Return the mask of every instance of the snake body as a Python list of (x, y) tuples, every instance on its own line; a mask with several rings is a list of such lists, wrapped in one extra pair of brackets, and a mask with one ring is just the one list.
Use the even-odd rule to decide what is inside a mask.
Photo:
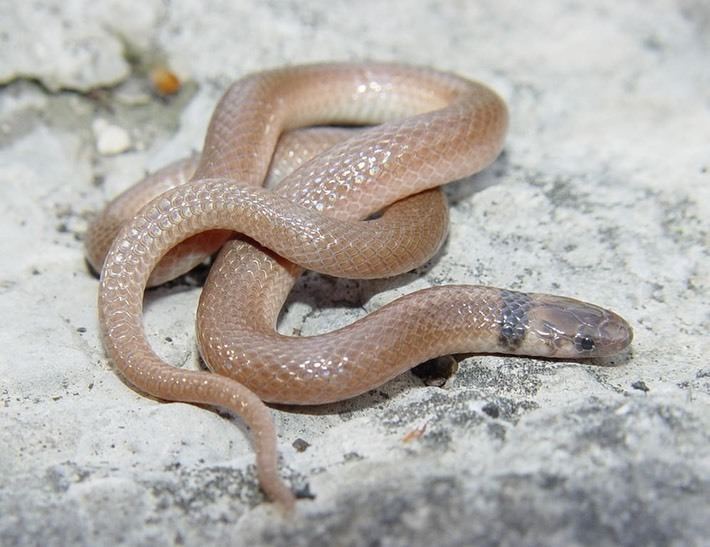
[[(286, 337), (275, 331), (278, 314), (302, 267), (333, 275), (363, 278), (396, 275), (419, 265), (437, 251), (446, 233), (446, 204), (437, 187), (485, 168), (500, 153), (507, 124), (507, 110), (502, 100), (486, 86), (449, 74), (421, 68), (371, 63), (318, 65), (280, 69), (252, 75), (235, 83), (225, 94), (212, 117), (201, 158), (169, 170), (144, 187), (161, 186), (145, 195), (159, 195), (138, 211), (141, 199), (123, 196), (108, 220), (96, 222), (88, 237), (89, 256), (98, 269), (103, 262), (99, 295), (99, 313), (106, 351), (118, 370), (138, 389), (162, 399), (224, 406), (242, 417), (252, 431), (261, 486), (271, 498), (290, 508), (295, 498), (277, 474), (276, 436), (268, 409), (262, 401), (309, 405), (340, 400), (367, 391), (421, 362), (437, 355), (468, 352), (491, 352), (571, 358), (602, 356), (618, 352), (629, 344), (633, 333), (625, 321), (613, 312), (569, 298), (516, 292), (481, 286), (443, 286), (415, 292), (393, 302), (343, 329), (315, 337)], [(185, 240), (197, 242), (185, 254), (193, 256), (207, 238), (206, 251), (221, 245), (232, 231), (252, 238), (227, 241), (210, 271), (197, 314), (198, 344), (207, 366), (217, 374), (177, 369), (161, 361), (149, 346), (142, 327), (142, 296), (154, 270), (165, 256), (166, 272), (157, 281), (174, 274), (180, 251), (170, 251)], [(347, 139), (339, 133), (305, 152), (294, 167), (282, 158), (297, 156), (298, 127), (329, 124), (370, 125)], [(288, 172), (273, 191), (260, 187), (270, 170), (275, 179)], [(384, 214), (373, 220), (362, 220), (384, 208)]]

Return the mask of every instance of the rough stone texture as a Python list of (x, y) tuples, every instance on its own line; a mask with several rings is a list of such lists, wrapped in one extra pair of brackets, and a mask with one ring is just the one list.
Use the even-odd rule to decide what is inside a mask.
[[(254, 0), (199, 2), (38, 1), (30, 3), (5, 1), (0, 8), (0, 79), (9, 83), (0, 89), (0, 220), (2, 224), (0, 286), (0, 545), (198, 544), (351, 545), (701, 545), (710, 534), (710, 377), (708, 331), (710, 176), (710, 8), (700, 0), (517, 3), (496, 1), (427, 3), (329, 0), (309, 3)], [(286, 476), (307, 498), (292, 521), (282, 521), (256, 489), (251, 450), (239, 422), (194, 406), (162, 403), (136, 394), (115, 375), (101, 350), (95, 313), (96, 281), (86, 270), (81, 241), (89, 217), (104, 201), (149, 170), (200, 146), (211, 108), (228, 82), (248, 71), (285, 63), (364, 58), (396, 60), (447, 68), (492, 84), (508, 100), (513, 120), (504, 155), (486, 173), (448, 187), (452, 205), (450, 241), (431, 265), (395, 280), (362, 283), (307, 275), (294, 293), (281, 329), (308, 334), (346, 323), (402, 293), (433, 284), (467, 282), (572, 295), (616, 309), (636, 327), (633, 352), (605, 363), (579, 364), (489, 356), (470, 356), (442, 388), (409, 374), (354, 400), (315, 409), (275, 409)], [(198, 367), (192, 326), (199, 273), (147, 295), (147, 328), (158, 350), (175, 365)], [(150, 95), (146, 75), (151, 66), (169, 65), (187, 82), (178, 96), (167, 100)], [(99, 118), (128, 132), (132, 148), (111, 157), (98, 154), (93, 127)]]

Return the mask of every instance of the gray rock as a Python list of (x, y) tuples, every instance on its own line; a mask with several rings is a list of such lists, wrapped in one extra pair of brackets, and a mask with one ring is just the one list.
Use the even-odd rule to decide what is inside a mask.
[[(213, 2), (208, 9), (195, 2), (42, 2), (5, 2), (0, 27), (0, 149), (1, 267), (0, 274), (0, 539), (1, 545), (197, 544), (356, 545), (701, 545), (710, 534), (710, 377), (708, 336), (710, 125), (710, 9), (701, 1), (507, 3), (494, 1), (416, 4), (409, 2)], [(409, 373), (359, 398), (319, 408), (275, 408), (285, 477), (302, 496), (297, 516), (283, 521), (256, 486), (251, 448), (239, 420), (190, 405), (161, 403), (134, 392), (114, 373), (101, 348), (95, 306), (97, 282), (84, 263), (82, 240), (89, 219), (102, 203), (151, 169), (200, 147), (213, 105), (228, 83), (246, 72), (286, 63), (359, 58), (383, 59), (431, 65), (485, 81), (500, 91), (511, 108), (511, 127), (504, 155), (486, 172), (446, 188), (452, 204), (449, 242), (429, 265), (394, 280), (358, 282), (306, 274), (293, 293), (280, 329), (307, 335), (346, 324), (399, 295), (425, 286), (447, 283), (477, 283), (574, 296), (615, 309), (634, 325), (633, 351), (605, 362), (573, 363), (491, 356), (466, 357), (451, 378), (431, 385)], [(192, 326), (200, 273), (146, 295), (146, 325), (151, 341), (166, 360), (179, 366), (199, 367)], [(146, 73), (156, 63), (171, 67), (185, 82), (180, 94), (167, 100), (151, 95)], [(130, 133), (130, 148), (114, 155), (98, 154), (93, 129), (99, 118)]]

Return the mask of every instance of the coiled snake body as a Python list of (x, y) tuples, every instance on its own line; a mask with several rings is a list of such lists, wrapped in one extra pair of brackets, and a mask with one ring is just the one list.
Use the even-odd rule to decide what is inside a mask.
[[(213, 114), (201, 157), (171, 166), (119, 197), (92, 226), (87, 237), (88, 258), (101, 273), (99, 312), (106, 351), (117, 369), (134, 387), (161, 399), (219, 405), (236, 413), (251, 427), (261, 487), (273, 499), (290, 508), (295, 497), (278, 476), (276, 437), (269, 410), (262, 401), (299, 404), (318, 404), (355, 396), (432, 357), (451, 353), (490, 352), (568, 358), (603, 356), (618, 352), (631, 343), (632, 331), (624, 320), (612, 312), (573, 299), (477, 286), (441, 286), (412, 293), (337, 331), (314, 337), (287, 337), (275, 331), (279, 312), (302, 267), (337, 276), (365, 278), (393, 275), (413, 269), (433, 255), (445, 237), (448, 218), (445, 201), (437, 186), (483, 169), (499, 155), (507, 125), (507, 112), (502, 99), (483, 85), (429, 69), (375, 63), (316, 65), (275, 70), (246, 77), (231, 86)], [(206, 365), (217, 374), (177, 369), (163, 362), (149, 346), (142, 327), (142, 298), (146, 286), (175, 276), (222, 246), (203, 291), (197, 316), (198, 343)], [(373, 125), (346, 135), (345, 129), (296, 130), (304, 126), (327, 125)], [(272, 192), (261, 187), (267, 177), (282, 179)], [(252, 239), (229, 239), (235, 231)], [(377, 219), (361, 220), (384, 209)]]

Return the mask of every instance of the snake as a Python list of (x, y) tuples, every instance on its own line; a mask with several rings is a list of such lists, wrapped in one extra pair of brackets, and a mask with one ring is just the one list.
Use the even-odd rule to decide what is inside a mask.
[[(370, 62), (318, 64), (277, 68), (248, 75), (232, 83), (218, 103), (210, 120), (201, 154), (166, 167), (117, 198), (89, 227), (86, 242), (88, 260), (100, 274), (98, 302), (99, 322), (106, 354), (120, 375), (139, 391), (163, 400), (202, 404), (228, 409), (247, 424), (255, 452), (258, 482), (267, 497), (289, 512), (297, 499), (280, 475), (276, 432), (268, 403), (311, 405), (344, 400), (372, 389), (420, 363), (437, 356), (462, 353), (492, 353), (575, 360), (613, 355), (628, 347), (634, 335), (629, 324), (615, 312), (573, 298), (475, 285), (435, 286), (409, 293), (340, 329), (313, 336), (286, 336), (277, 330), (279, 315), (291, 290), (304, 269), (335, 276), (363, 279), (400, 275), (424, 263), (439, 250), (448, 230), (448, 211), (440, 186), (486, 169), (501, 152), (509, 122), (506, 103), (486, 85), (448, 72), (417, 66)], [(143, 296), (146, 288), (176, 276), (218, 251), (200, 296), (196, 321), (198, 347), (208, 370), (186, 370), (167, 364), (151, 348), (143, 328)]]

